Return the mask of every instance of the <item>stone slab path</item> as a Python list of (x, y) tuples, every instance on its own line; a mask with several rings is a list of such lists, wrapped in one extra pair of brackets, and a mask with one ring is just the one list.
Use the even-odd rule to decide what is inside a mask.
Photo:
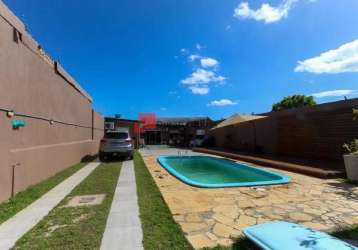
[[(158, 155), (178, 155), (178, 149), (168, 148), (149, 147), (140, 151), (146, 165), (163, 196), (176, 222), (180, 225), (188, 240), (192, 245), (196, 249), (218, 245), (230, 246), (233, 242), (230, 238), (241, 236), (244, 228), (253, 225), (276, 220), (283, 220), (303, 224), (314, 229), (330, 232), (341, 226), (348, 226), (358, 223), (358, 186), (342, 183), (337, 180), (325, 180), (285, 171), (267, 168), (271, 170), (285, 174), (291, 177), (291, 182), (286, 185), (277, 185), (253, 187), (204, 189), (190, 186), (180, 181), (168, 173), (157, 161)], [(191, 155), (195, 155), (195, 152), (186, 152)], [(180, 154), (185, 153), (181, 149)]]
[(30, 205), (2, 224), (0, 226), (0, 250), (6, 250), (12, 248), (15, 244), (22, 236), (36, 225), (43, 218), (57, 205), (80, 183), (101, 163), (99, 162), (91, 162), (71, 176), (59, 184)]
[(102, 239), (101, 250), (143, 250), (142, 240), (143, 236), (139, 214), (139, 209), (137, 201), (137, 197), (136, 184), (133, 161), (125, 161), (122, 166), (121, 172), (118, 181), (111, 207), (109, 215), (108, 215), (106, 228)]

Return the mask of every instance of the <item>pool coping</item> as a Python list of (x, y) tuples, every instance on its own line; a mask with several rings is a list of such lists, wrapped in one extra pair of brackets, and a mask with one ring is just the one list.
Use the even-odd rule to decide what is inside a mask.
[[(289, 176), (276, 172), (265, 170), (244, 162), (240, 162), (240, 165), (247, 168), (255, 170), (255, 172), (263, 172), (267, 174), (277, 176), (281, 178), (278, 180), (266, 181), (244, 182), (237, 183), (215, 184), (207, 184), (191, 180), (174, 169), (168, 164), (164, 161), (168, 158), (189, 157), (206, 157), (227, 160), (232, 161), (234, 160), (224, 158), (220, 158), (211, 156), (158, 156), (157, 159), (158, 163), (168, 171), (172, 175), (176, 178), (185, 183), (192, 186), (204, 188), (217, 188), (238, 187), (261, 186), (287, 184), (292, 180)], [(233, 161), (237, 164), (237, 161)]]

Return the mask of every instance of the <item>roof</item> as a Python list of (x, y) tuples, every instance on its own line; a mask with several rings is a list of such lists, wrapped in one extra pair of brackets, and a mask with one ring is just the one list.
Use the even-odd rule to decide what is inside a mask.
[(157, 124), (174, 124), (178, 125), (178, 124), (182, 125), (186, 125), (188, 122), (192, 122), (206, 120), (211, 118), (208, 117), (158, 117), (157, 120)]
[(113, 120), (127, 122), (139, 123), (143, 123), (143, 122), (139, 120), (129, 119), (120, 118), (112, 117), (105, 117), (105, 121), (115, 121)]
[(234, 125), (245, 122), (248, 122), (254, 120), (261, 119), (267, 117), (267, 116), (249, 115), (234, 114), (234, 115), (223, 121), (216, 126), (212, 128), (212, 130), (215, 129), (224, 127)]

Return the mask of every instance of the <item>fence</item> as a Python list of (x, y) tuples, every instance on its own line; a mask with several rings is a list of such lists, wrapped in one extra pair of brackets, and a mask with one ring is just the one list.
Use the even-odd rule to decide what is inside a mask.
[(242, 123), (213, 130), (211, 133), (215, 138), (218, 147), (234, 150), (254, 150), (256, 140), (256, 145), (266, 153), (287, 156), (330, 161), (342, 161), (343, 150), (342, 145), (358, 137), (358, 122), (353, 120), (352, 109), (358, 106), (358, 99), (352, 99), (308, 107), (261, 114), (267, 116), (267, 118)]

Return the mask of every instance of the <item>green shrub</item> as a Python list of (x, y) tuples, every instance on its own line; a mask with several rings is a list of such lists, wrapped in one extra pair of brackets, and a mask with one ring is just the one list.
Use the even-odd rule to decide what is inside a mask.
[(308, 106), (313, 106), (317, 104), (312, 96), (298, 95), (293, 95), (291, 96), (285, 97), (284, 99), (277, 103), (273, 104), (272, 109), (272, 111), (277, 111), (295, 108), (303, 107)]

